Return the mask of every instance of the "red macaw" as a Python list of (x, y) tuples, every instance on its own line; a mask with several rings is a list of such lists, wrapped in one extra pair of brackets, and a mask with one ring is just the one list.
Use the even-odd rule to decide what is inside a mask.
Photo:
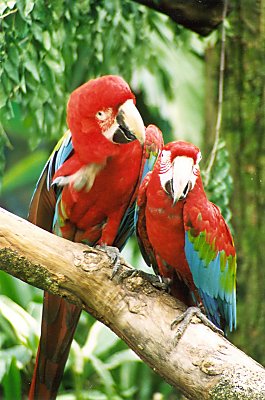
[(153, 172), (149, 172), (140, 187), (138, 198), (138, 215), (137, 232), (140, 248), (147, 264), (153, 267), (156, 273), (171, 279), (172, 294), (189, 305), (203, 305), (207, 316), (218, 328), (224, 330), (227, 326), (231, 331), (236, 325), (236, 258), (234, 244), (230, 231), (217, 206), (208, 200), (204, 190), (199, 168), (199, 162), (201, 158), (200, 150), (192, 144), (182, 141), (177, 141), (165, 145), (155, 165)]
[[(142, 119), (135, 105), (135, 98), (128, 85), (123, 79), (117, 76), (104, 76), (85, 83), (71, 94), (67, 110), (67, 121), (69, 130), (58, 143), (45, 166), (37, 184), (30, 207), (29, 220), (35, 224), (55, 234), (73, 241), (86, 243), (90, 245), (115, 246), (122, 249), (134, 229), (134, 212), (141, 173), (145, 170), (145, 161), (149, 162), (150, 143), (145, 137), (153, 139), (153, 127), (147, 128), (146, 133)], [(75, 330), (82, 310), (61, 298), (45, 292), (44, 297), (41, 337), (29, 397), (31, 399), (55, 399), (60, 384)]]

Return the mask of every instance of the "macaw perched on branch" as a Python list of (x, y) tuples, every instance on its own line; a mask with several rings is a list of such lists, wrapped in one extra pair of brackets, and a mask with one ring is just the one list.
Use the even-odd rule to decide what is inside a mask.
[(186, 304), (198, 306), (202, 304), (207, 316), (217, 328), (224, 330), (227, 326), (231, 331), (236, 325), (236, 258), (234, 244), (230, 231), (217, 206), (207, 199), (200, 174), (199, 167), (201, 156), (200, 150), (192, 144), (182, 141), (177, 141), (165, 145), (155, 165), (153, 172), (148, 173), (139, 189), (137, 234), (140, 247), (145, 261), (160, 275), (171, 279), (171, 285), (172, 293)]
[[(153, 127), (145, 129), (142, 119), (135, 105), (135, 98), (128, 85), (123, 79), (117, 76), (104, 76), (85, 83), (71, 94), (67, 110), (67, 121), (69, 130), (58, 143), (45, 166), (37, 184), (30, 207), (29, 220), (33, 223), (66, 239), (91, 245), (112, 246), (122, 249), (134, 229), (134, 211), (138, 189), (142, 172), (146, 173), (146, 166), (149, 162), (152, 140), (156, 140)], [(81, 309), (59, 297), (45, 292), (44, 299), (41, 337), (29, 397), (31, 399), (55, 399), (60, 384), (75, 330), (81, 313)]]

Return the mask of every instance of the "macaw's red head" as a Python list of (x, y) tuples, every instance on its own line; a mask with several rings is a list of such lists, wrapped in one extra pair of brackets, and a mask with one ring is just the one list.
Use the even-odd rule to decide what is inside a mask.
[(172, 197), (174, 205), (179, 200), (183, 200), (194, 187), (198, 176), (199, 176), (199, 163), (201, 159), (201, 153), (198, 147), (188, 142), (180, 141), (172, 142), (165, 145), (160, 155), (159, 162), (157, 166), (161, 185), (164, 190)]
[(129, 86), (121, 77), (117, 76), (108, 75), (91, 80), (78, 88), (71, 94), (68, 104), (67, 113), (67, 123), (72, 134), (73, 146), (81, 161), (84, 162), (100, 162), (104, 157), (116, 154), (118, 146), (137, 140), (143, 145), (145, 138), (145, 128), (141, 117), (135, 105), (135, 98)]

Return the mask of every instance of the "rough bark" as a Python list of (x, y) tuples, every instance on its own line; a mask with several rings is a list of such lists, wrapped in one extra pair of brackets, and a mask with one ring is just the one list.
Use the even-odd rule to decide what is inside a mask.
[[(0, 208), (0, 267), (5, 271), (37, 287), (47, 290), (81, 306), (109, 327), (131, 347), (144, 361), (168, 382), (180, 390), (190, 399), (265, 399), (265, 369), (227, 341), (224, 337), (215, 333), (195, 318), (190, 325), (176, 346), (175, 344), (175, 333), (170, 327), (172, 322), (186, 307), (166, 293), (156, 289), (142, 277), (130, 277), (118, 282), (117, 278), (110, 279), (112, 268), (107, 255), (102, 252), (77, 243), (73, 243), (55, 236), (5, 211)], [(129, 267), (122, 259), (122, 271)]]
[(169, 16), (175, 22), (182, 25), (187, 28), (204, 36), (206, 36), (214, 30), (222, 21), (222, 16), (225, 0), (218, 0), (220, 1), (212, 0), (163, 0), (159, 1), (155, 0), (134, 0), (137, 2)]
[[(264, 178), (265, 174), (265, 76), (264, 72), (265, 58), (265, 0), (250, 1), (235, 0), (233, 4), (233, 12), (228, 20), (233, 32), (227, 30), (226, 47), (226, 64), (224, 82), (223, 118), (221, 132), (221, 138), (225, 140), (229, 156), (233, 181), (233, 192), (230, 203), (233, 216), (232, 222), (237, 253), (238, 267), (238, 318), (240, 322), (240, 328), (233, 336), (233, 341), (241, 346), (261, 363), (265, 364), (264, 340), (265, 334), (265, 313), (264, 290), (265, 273), (264, 262), (265, 214)], [(213, 134), (215, 130), (217, 95), (216, 93), (220, 60), (220, 46), (215, 44), (206, 51), (206, 128), (203, 140), (205, 147), (204, 154), (209, 154), (213, 143)]]

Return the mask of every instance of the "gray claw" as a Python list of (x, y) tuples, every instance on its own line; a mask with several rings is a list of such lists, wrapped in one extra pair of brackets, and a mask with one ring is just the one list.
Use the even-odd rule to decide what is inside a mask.
[(159, 289), (167, 291), (169, 286), (169, 283), (167, 278), (161, 278), (163, 277), (157, 275), (149, 274), (141, 270), (133, 269), (132, 270), (124, 271), (126, 272), (122, 273), (122, 279), (123, 279), (130, 276), (132, 277), (137, 276), (141, 277), (146, 280), (150, 283), (155, 287)]
[(167, 291), (169, 286), (169, 283), (167, 278), (163, 278), (159, 276), (151, 274), (149, 274), (141, 270), (135, 269), (131, 268), (133, 269), (128, 269), (119, 274), (118, 281), (119, 282), (129, 277), (140, 277), (152, 284), (155, 287), (159, 289)]
[(95, 248), (106, 253), (110, 259), (112, 264), (113, 264), (113, 268), (111, 276), (111, 280), (115, 276), (118, 271), (120, 267), (120, 253), (118, 248), (113, 246), (109, 246), (104, 244), (102, 245), (96, 245)]
[(138, 270), (131, 268), (132, 269), (127, 269), (119, 274), (118, 279), (117, 278), (118, 283), (123, 282), (121, 281), (127, 278), (137, 276), (138, 274), (137, 275)]
[(174, 320), (171, 324), (171, 329), (173, 329), (175, 325), (178, 325), (177, 330), (175, 337), (175, 345), (178, 345), (177, 344), (187, 328), (191, 321), (194, 316), (195, 316), (201, 320), (201, 322), (215, 332), (221, 334), (223, 337), (224, 335), (223, 331), (215, 326), (201, 311), (198, 307), (189, 307), (187, 310)]

